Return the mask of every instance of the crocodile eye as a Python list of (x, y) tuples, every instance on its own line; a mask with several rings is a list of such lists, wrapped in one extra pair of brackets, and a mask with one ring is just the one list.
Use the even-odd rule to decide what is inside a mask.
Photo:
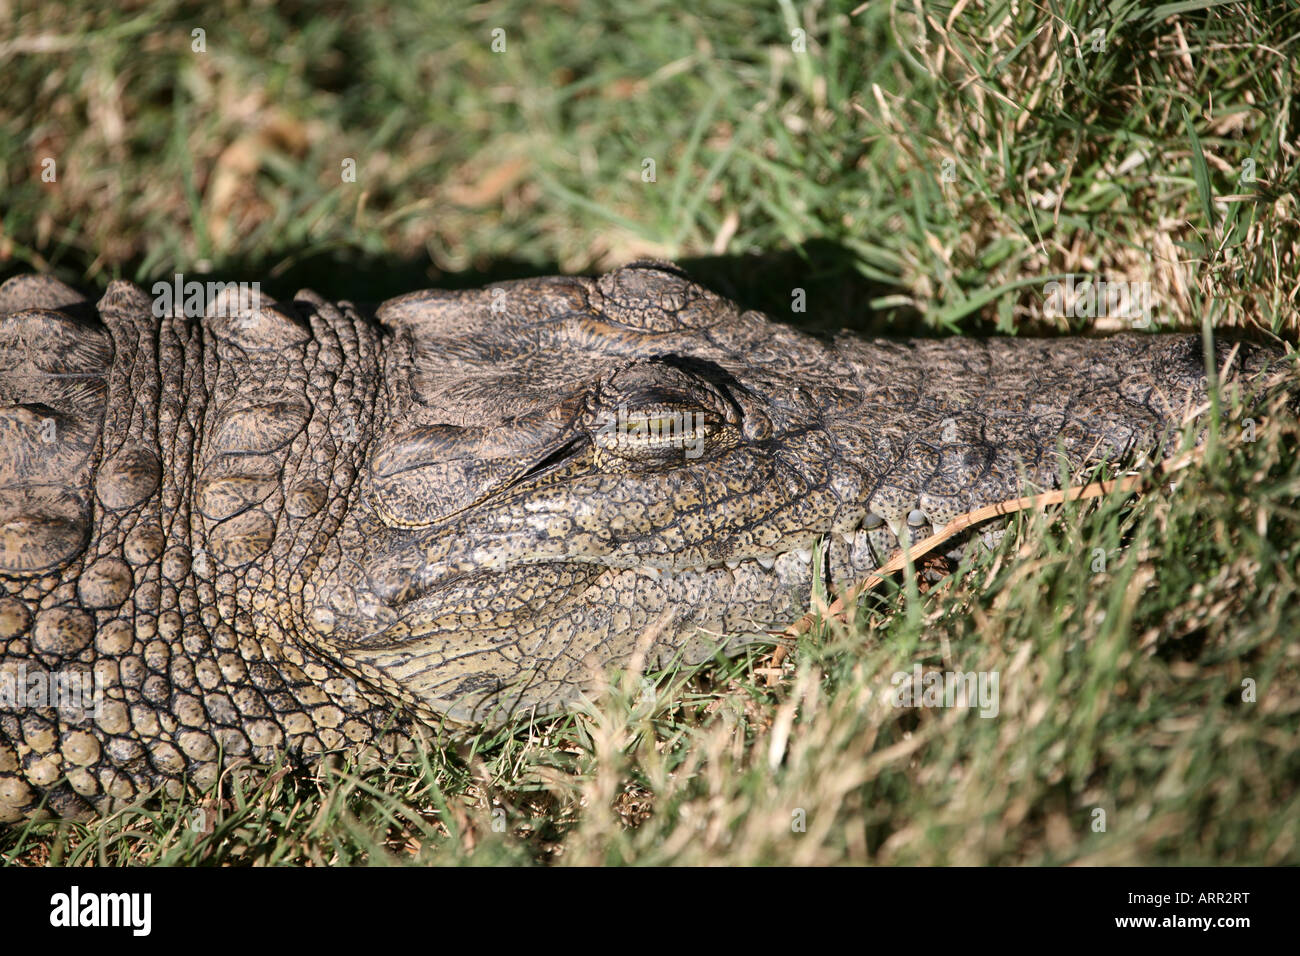
[(716, 421), (710, 422), (706, 413), (697, 407), (659, 405), (637, 408), (620, 407), (612, 416), (607, 415), (593, 436), (597, 449), (625, 458), (632, 459), (672, 460), (702, 456), (710, 435), (718, 436), (722, 430)]
[(629, 362), (602, 379), (591, 397), (591, 437), (599, 455), (613, 455), (624, 460), (669, 465), (705, 455), (710, 450), (739, 442), (740, 410), (721, 385), (683, 360), (654, 359)]

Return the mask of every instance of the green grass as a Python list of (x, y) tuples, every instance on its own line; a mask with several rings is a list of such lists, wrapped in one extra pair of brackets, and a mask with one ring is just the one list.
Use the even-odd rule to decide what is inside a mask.
[[(701, 280), (786, 320), (879, 333), (1111, 331), (1115, 321), (1045, 315), (1043, 284), (1072, 272), (1151, 283), (1159, 328), (1245, 327), (1294, 341), (1299, 331), (1296, 68), (1300, 13), (1269, 4), (1140, 4), (1005, 4), (926, 4), (923, 23), (902, 4), (675, 5), (616, 2), (539, 9), (532, 3), (275, 6), (208, 13), (208, 5), (160, 4), (126, 12), (77, 3), (16, 12), (0, 28), (7, 92), (0, 109), (0, 273), (45, 269), (86, 287), (183, 271), (361, 299), (542, 272), (598, 270), (647, 254), (680, 259)], [(478, 736), (446, 729), (413, 757), (380, 766), (333, 765), (245, 782), (230, 774), (199, 808), (162, 801), (88, 824), (26, 824), (0, 834), (6, 861), (78, 863), (1223, 863), (1300, 861), (1299, 471), (1295, 415), (1275, 408), (1248, 443), (1232, 410), (1201, 464), (1176, 476), (1177, 486), (1019, 518), (1002, 544), (927, 591), (904, 579), (867, 599), (852, 627), (815, 627), (773, 682), (768, 651), (659, 676), (648, 700), (634, 675), (579, 714)], [(923, 668), (1000, 673), (1001, 714), (988, 720), (966, 710), (892, 707), (892, 674)], [(792, 312), (792, 289), (807, 290), (808, 313)], [(193, 28), (206, 30), (206, 53), (190, 51)], [(807, 53), (791, 50), (792, 29), (806, 30)], [(56, 160), (58, 181), (41, 182), (44, 158)], [(339, 180), (344, 159), (356, 160), (357, 182)], [(490, 49), (496, 27), (506, 30), (506, 52)]]

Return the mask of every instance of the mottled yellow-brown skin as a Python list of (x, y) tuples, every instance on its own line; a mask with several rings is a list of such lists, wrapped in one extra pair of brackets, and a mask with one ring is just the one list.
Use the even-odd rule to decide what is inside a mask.
[[(210, 303), (205, 316), (156, 315), (152, 297), (119, 281), (94, 305), (57, 281), (21, 276), (0, 287), (0, 677), (79, 673), (103, 688), (93, 711), (20, 702), (0, 709), (0, 823), (42, 812), (68, 815), (106, 809), (152, 790), (210, 786), (226, 761), (247, 755), (261, 762), (377, 743), (395, 747), (422, 720), (497, 721), (523, 709), (550, 710), (574, 701), (609, 666), (701, 659), (787, 625), (804, 610), (812, 582), (856, 579), (888, 558), (902, 538), (926, 535), (972, 508), (1056, 484), (1061, 471), (1136, 452), (1159, 453), (1165, 437), (1206, 400), (1200, 340), (1190, 336), (1122, 336), (1101, 340), (822, 341), (740, 309), (662, 264), (637, 264), (602, 277), (525, 280), (475, 292), (420, 292), (386, 302), (372, 318), (303, 291), (292, 302)], [(1241, 344), (1230, 372), (1257, 384), (1270, 352)]]

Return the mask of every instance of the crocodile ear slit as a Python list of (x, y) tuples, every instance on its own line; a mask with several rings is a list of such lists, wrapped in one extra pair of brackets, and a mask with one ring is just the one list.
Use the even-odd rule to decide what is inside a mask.
[(515, 483), (519, 478), (554, 464), (572, 444), (572, 435), (561, 424), (538, 418), (494, 429), (438, 424), (421, 426), (398, 433), (380, 442), (370, 460), (369, 495), (382, 519), (392, 527), (423, 528), (446, 519)]

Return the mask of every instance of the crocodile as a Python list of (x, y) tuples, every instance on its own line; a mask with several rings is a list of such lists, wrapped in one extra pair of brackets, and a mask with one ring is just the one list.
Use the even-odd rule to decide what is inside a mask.
[[(469, 291), (415, 291), (368, 309), (302, 291), (288, 301), (226, 288), (199, 306), (115, 280), (96, 303), (49, 276), (15, 276), (0, 289), (0, 699), (0, 821), (102, 813), (152, 794), (209, 788), (231, 762), (310, 761), (323, 753), (393, 745), (442, 720), (485, 724), (562, 709), (592, 692), (606, 671), (699, 662), (777, 633), (807, 610), (811, 589), (858, 580), (900, 549), (977, 507), (1057, 485), (1099, 464), (1170, 454), (1180, 427), (1207, 409), (1207, 356), (1199, 335), (1126, 333), (1109, 337), (877, 339), (813, 335), (736, 305), (663, 262), (638, 262), (601, 276), (524, 279)], [(1254, 395), (1275, 378), (1279, 349), (1242, 342), (1214, 345), (1223, 379)]]

